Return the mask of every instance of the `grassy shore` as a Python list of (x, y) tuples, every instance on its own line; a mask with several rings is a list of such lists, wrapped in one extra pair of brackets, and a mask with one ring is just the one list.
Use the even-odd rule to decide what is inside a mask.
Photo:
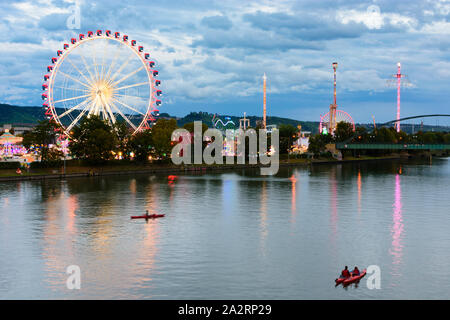
[[(115, 166), (114, 165), (102, 166), (70, 166), (66, 167), (64, 175), (64, 168), (50, 168), (30, 169), (29, 171), (23, 170), (22, 174), (18, 174), (12, 169), (4, 169), (0, 170), (0, 181), (36, 180), (47, 179), (60, 179), (74, 177), (81, 177), (128, 174), (153, 173), (162, 173), (166, 174), (173, 173), (185, 173), (222, 170), (229, 170), (247, 168), (258, 168), (262, 166), (261, 164), (252, 165), (248, 163), (244, 165), (238, 164), (218, 164), (208, 165), (204, 164), (190, 165), (175, 165), (171, 164), (163, 165), (157, 165), (149, 164), (143, 165), (135, 164)], [(397, 159), (400, 157), (393, 155), (385, 156), (374, 157), (366, 156), (358, 158), (348, 157), (343, 160), (339, 160), (323, 158), (315, 159), (294, 158), (286, 159), (280, 159), (280, 167), (293, 166), (299, 166), (325, 164), (333, 164), (364, 161), (373, 161)]]

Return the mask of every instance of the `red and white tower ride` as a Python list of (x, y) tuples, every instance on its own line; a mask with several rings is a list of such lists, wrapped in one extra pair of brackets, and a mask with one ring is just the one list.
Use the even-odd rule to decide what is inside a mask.
[(265, 130), (266, 126), (266, 82), (267, 78), (265, 73), (264, 72), (263, 79), (263, 127)]
[(330, 104), (329, 119), (329, 130), (331, 134), (333, 134), (336, 128), (336, 114), (337, 106), (336, 87), (336, 72), (338, 64), (337, 62), (333, 62), (332, 67), (333, 67), (334, 75), (334, 99), (333, 104)]
[[(400, 90), (401, 86), (407, 86), (410, 84), (406, 77), (406, 75), (401, 73), (401, 64), (399, 61), (397, 64), (397, 74), (393, 75), (395, 83), (397, 87), (397, 115), (396, 117), (397, 121), (395, 125), (396, 127), (396, 131), (400, 133), (400, 121), (398, 121), (400, 118), (400, 103), (401, 105)], [(404, 80), (401, 79), (406, 78)]]

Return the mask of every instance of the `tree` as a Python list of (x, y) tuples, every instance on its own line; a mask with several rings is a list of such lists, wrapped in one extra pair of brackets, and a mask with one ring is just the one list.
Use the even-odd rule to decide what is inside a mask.
[(152, 149), (152, 132), (149, 130), (144, 130), (137, 133), (130, 137), (127, 146), (128, 150), (134, 153), (136, 161), (146, 162), (147, 161)]
[(129, 152), (130, 152), (128, 144), (130, 137), (131, 133), (125, 122), (126, 121), (116, 121), (113, 125), (112, 127), (117, 137), (117, 144), (116, 149), (124, 155), (124, 158), (128, 158)]
[(364, 127), (358, 127), (355, 129), (354, 136), (355, 136), (354, 141), (356, 143), (367, 143), (369, 140), (369, 135), (366, 128)]
[(52, 121), (42, 120), (30, 131), (24, 134), (22, 144), (27, 148), (33, 145), (40, 147), (40, 151), (41, 161), (48, 161), (49, 151), (49, 144), (55, 144), (57, 135), (57, 131), (60, 127), (56, 122)]
[(433, 132), (429, 131), (423, 134), (423, 142), (426, 144), (431, 144), (436, 143), (437, 138), (435, 133)]
[[(191, 133), (195, 132), (194, 131), (194, 122), (190, 122), (185, 124), (184, 123), (183, 128), (187, 130)], [(202, 136), (204, 133), (208, 128), (208, 127), (203, 121), (202, 124)]]
[(178, 128), (177, 123), (175, 119), (159, 119), (152, 128), (152, 137), (153, 151), (155, 156), (160, 158), (164, 158), (170, 156), (171, 152), (173, 146), (171, 142), (171, 136), (173, 131)]
[(117, 150), (118, 140), (116, 133), (106, 120), (102, 120), (97, 116), (91, 115), (82, 119), (79, 126), (75, 127), (72, 131), (71, 140), (69, 146), (71, 152), (76, 158), (87, 159), (94, 162), (98, 162), (111, 159), (112, 157), (112, 151)]
[(279, 132), (279, 136), (280, 142), (279, 141), (280, 154), (284, 154), (288, 153), (291, 147), (293, 142), (294, 142), (298, 132), (297, 128), (290, 124), (283, 124), (278, 127)]
[(376, 142), (383, 143), (397, 143), (397, 141), (395, 129), (391, 128), (381, 127), (383, 128), (378, 129), (376, 133), (376, 137), (375, 138)]
[(341, 121), (337, 123), (336, 129), (334, 133), (334, 138), (336, 142), (342, 142), (354, 136), (353, 127), (354, 126), (350, 123), (342, 121)]
[(326, 144), (331, 143), (333, 138), (330, 134), (320, 134), (320, 133), (310, 137), (309, 142), (308, 151), (314, 153), (315, 155), (320, 154), (320, 153), (325, 151), (326, 147), (325, 148)]

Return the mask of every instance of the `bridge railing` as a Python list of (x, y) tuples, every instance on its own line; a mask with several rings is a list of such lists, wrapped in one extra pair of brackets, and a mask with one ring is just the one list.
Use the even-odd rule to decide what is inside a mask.
[(336, 149), (343, 150), (372, 150), (376, 149), (381, 150), (450, 150), (450, 144), (394, 144), (372, 143), (371, 144), (365, 143), (336, 143)]

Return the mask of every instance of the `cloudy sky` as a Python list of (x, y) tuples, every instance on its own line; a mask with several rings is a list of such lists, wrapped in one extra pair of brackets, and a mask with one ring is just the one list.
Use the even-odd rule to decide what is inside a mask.
[[(408, 75), (412, 87), (402, 90), (402, 116), (435, 113), (450, 113), (448, 99), (450, 75), (450, 1), (439, 0), (405, 1), (335, 1), (319, 0), (285, 1), (199, 0), (183, 1), (175, 0), (109, 1), (66, 1), (36, 0), (31, 1), (1, 1), (0, 6), (0, 58), (0, 102), (21, 105), (40, 105), (42, 77), (51, 58), (72, 37), (87, 30), (108, 29), (126, 34), (145, 46), (157, 63), (164, 94), (161, 111), (180, 116), (194, 110), (239, 115), (243, 112), (254, 115), (262, 115), (262, 76), (265, 71), (268, 77), (268, 114), (304, 120), (318, 120), (320, 115), (326, 113), (332, 100), (332, 61), (338, 61), (338, 108), (349, 112), (356, 122), (371, 122), (373, 114), (378, 122), (396, 118), (396, 90), (385, 83), (396, 71), (396, 62), (402, 62), (402, 72)], [(80, 29), (69, 29), (70, 25), (74, 2), (80, 9)]]

